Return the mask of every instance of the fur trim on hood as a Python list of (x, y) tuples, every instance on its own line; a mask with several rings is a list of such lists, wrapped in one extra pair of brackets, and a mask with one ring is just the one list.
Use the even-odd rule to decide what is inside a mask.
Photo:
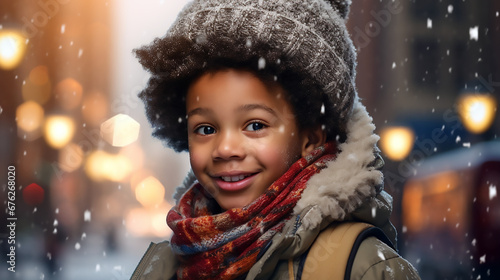
[(313, 207), (307, 212), (307, 216), (302, 219), (302, 226), (309, 229), (319, 226), (322, 220), (326, 218), (330, 221), (337, 221), (342, 220), (369, 199), (374, 197), (381, 191), (383, 182), (383, 173), (372, 165), (376, 159), (375, 152), (377, 151), (376, 144), (380, 137), (374, 133), (375, 127), (366, 109), (356, 97), (354, 103), (353, 112), (347, 123), (347, 140), (339, 145), (339, 153), (334, 161), (329, 162), (326, 168), (311, 178), (301, 198), (294, 209), (295, 214), (302, 213), (306, 208)]

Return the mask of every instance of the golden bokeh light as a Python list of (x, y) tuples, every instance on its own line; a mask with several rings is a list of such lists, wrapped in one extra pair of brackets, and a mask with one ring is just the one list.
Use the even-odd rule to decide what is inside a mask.
[(31, 100), (36, 102), (40, 104), (44, 104), (50, 99), (51, 89), (51, 83), (50, 81), (47, 67), (43, 65), (39, 65), (31, 70), (28, 79), (25, 80), (22, 87), (22, 93), (23, 99), (27, 101)]
[(152, 237), (150, 236), (166, 238), (171, 234), (171, 230), (166, 223), (166, 213), (171, 209), (172, 205), (165, 201), (160, 205), (156, 208), (136, 208), (130, 209), (126, 215), (125, 222), (126, 227), (128, 232), (134, 236), (139, 237)]
[(99, 150), (91, 153), (88, 157), (85, 164), (85, 170), (87, 175), (93, 180), (98, 181), (102, 181), (107, 180), (117, 182), (121, 182), (128, 178), (131, 172), (131, 164), (130, 160), (126, 157), (122, 155), (117, 155), (108, 153), (104, 151)]
[(6, 70), (10, 70), (15, 68), (19, 65), (23, 58), (25, 54), (26, 50), (26, 38), (22, 34), (22, 33), (16, 30), (0, 30), (0, 68)]
[(383, 129), (380, 135), (381, 139), (380, 141), (382, 150), (388, 157), (392, 160), (398, 161), (403, 159), (408, 156), (414, 144), (415, 136), (414, 131), (407, 127), (388, 127)]
[(99, 92), (93, 91), (85, 94), (82, 105), (82, 115), (85, 122), (91, 126), (97, 126), (101, 124), (105, 119), (108, 113), (108, 101), (105, 96), (105, 95)]
[(56, 99), (57, 99), (62, 108), (66, 110), (70, 110), (74, 109), (79, 106), (82, 100), (83, 91), (83, 87), (79, 82), (72, 78), (66, 78), (58, 83), (55, 88)]
[(463, 124), (467, 130), (473, 133), (478, 134), (485, 132), (492, 124), (494, 120), (497, 109), (496, 100), (492, 95), (488, 94), (465, 94), (460, 97), (458, 101), (458, 109), (459, 115)]
[(47, 118), (45, 122), (44, 129), (44, 135), (47, 143), (52, 147), (56, 149), (62, 148), (69, 143), (72, 139), (75, 133), (75, 123), (70, 117), (61, 115), (55, 115)]
[(60, 169), (66, 172), (72, 172), (76, 170), (81, 166), (83, 162), (84, 154), (83, 149), (78, 145), (74, 143), (70, 143), (60, 150), (59, 155), (58, 165)]
[(17, 125), (19, 129), (26, 133), (30, 133), (38, 130), (41, 128), (44, 118), (44, 110), (38, 103), (31, 101), (27, 101), (18, 106), (16, 110), (16, 115)]
[(138, 139), (140, 128), (140, 124), (128, 115), (122, 114), (118, 114), (103, 123), (100, 128), (101, 135), (107, 142), (113, 146), (118, 147), (123, 147), (128, 145), (134, 142)]
[(151, 175), (140, 182), (135, 189), (135, 195), (137, 200), (145, 207), (154, 207), (160, 205), (164, 201), (165, 189), (163, 185), (159, 182), (160, 181)]

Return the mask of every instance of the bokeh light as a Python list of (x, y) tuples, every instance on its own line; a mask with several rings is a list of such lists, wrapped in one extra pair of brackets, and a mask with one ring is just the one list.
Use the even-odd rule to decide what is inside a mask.
[(83, 88), (79, 82), (72, 78), (66, 78), (58, 83), (55, 88), (56, 98), (63, 109), (67, 110), (71, 110), (76, 108), (82, 102)]
[(35, 183), (32, 183), (24, 188), (22, 191), (22, 196), (25, 203), (30, 206), (36, 206), (41, 204), (44, 200), (44, 189)]
[(382, 151), (391, 159), (397, 161), (401, 160), (407, 157), (413, 147), (415, 136), (414, 132), (410, 128), (406, 127), (387, 127), (382, 130), (380, 135), (381, 141), (380, 140)]
[(44, 104), (50, 99), (51, 89), (51, 84), (48, 72), (48, 68), (44, 65), (40, 65), (33, 68), (30, 72), (28, 79), (25, 80), (22, 87), (22, 93), (23, 99), (27, 101), (31, 100), (36, 102), (40, 104)]
[(46, 141), (50, 146), (54, 148), (59, 149), (63, 147), (69, 143), (73, 137), (75, 132), (75, 125), (73, 119), (67, 116), (59, 115), (54, 115), (47, 118), (45, 122), (44, 130), (44, 134)]
[(492, 95), (488, 94), (465, 94), (460, 97), (458, 101), (458, 107), (459, 115), (463, 124), (467, 130), (473, 133), (478, 134), (485, 132), (492, 124), (494, 120), (496, 111), (496, 100)]
[(22, 60), (26, 51), (26, 38), (22, 34), (22, 33), (16, 30), (0, 30), (0, 68), (6, 70), (10, 70), (16, 68)]
[(160, 205), (164, 201), (165, 189), (163, 185), (161, 184), (159, 180), (152, 176), (149, 176), (140, 182), (135, 189), (135, 195), (137, 200), (145, 207), (154, 207)]
[(125, 220), (125, 224), (128, 232), (134, 236), (141, 237), (152, 236), (165, 238), (171, 234), (171, 230), (166, 223), (165, 219), (165, 215), (172, 207), (172, 205), (165, 201), (162, 204), (155, 208), (133, 208), (129, 210), (126, 216)]
[(104, 151), (98, 150), (91, 153), (88, 157), (85, 164), (85, 169), (86, 173), (92, 180), (99, 181), (110, 180), (108, 181), (120, 182), (124, 181), (129, 176), (131, 172), (131, 168), (132, 164), (128, 158), (119, 154), (115, 155)]
[(140, 128), (140, 124), (128, 115), (122, 114), (118, 114), (101, 124), (101, 135), (107, 142), (113, 146), (118, 147), (123, 147), (130, 144), (134, 142), (138, 139)]
[(34, 132), (40, 129), (44, 119), (44, 110), (38, 103), (31, 101), (27, 101), (18, 106), (16, 110), (16, 115), (17, 125), (20, 130), (25, 133), (29, 133)]
[(83, 118), (86, 123), (91, 126), (99, 126), (105, 119), (108, 113), (108, 101), (104, 94), (97, 91), (91, 91), (93, 92), (86, 93), (82, 103), (82, 110), (81, 110)]

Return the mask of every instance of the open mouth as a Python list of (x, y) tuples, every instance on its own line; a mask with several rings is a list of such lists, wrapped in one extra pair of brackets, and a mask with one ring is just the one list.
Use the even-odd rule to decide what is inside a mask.
[(219, 176), (215, 177), (215, 180), (219, 188), (226, 191), (238, 191), (246, 188), (252, 184), (252, 183), (255, 179), (258, 172), (256, 173), (251, 173), (241, 174), (229, 175)]
[(247, 174), (247, 175), (229, 176), (222, 176), (220, 177), (222, 181), (229, 182), (237, 182), (242, 180), (248, 177), (254, 175), (252, 174)]

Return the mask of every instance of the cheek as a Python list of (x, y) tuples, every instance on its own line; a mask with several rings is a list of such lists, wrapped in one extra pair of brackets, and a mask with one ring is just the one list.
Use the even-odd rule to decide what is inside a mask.
[(189, 152), (189, 157), (191, 166), (195, 174), (201, 170), (206, 166), (207, 162), (207, 157), (206, 153), (204, 153), (203, 149), (192, 147), (190, 147)]
[(283, 141), (276, 140), (271, 142), (267, 145), (263, 144), (257, 149), (259, 156), (261, 162), (265, 164), (268, 168), (272, 168), (277, 172), (285, 172), (300, 156), (296, 145), (291, 145), (292, 143), (283, 142)]

